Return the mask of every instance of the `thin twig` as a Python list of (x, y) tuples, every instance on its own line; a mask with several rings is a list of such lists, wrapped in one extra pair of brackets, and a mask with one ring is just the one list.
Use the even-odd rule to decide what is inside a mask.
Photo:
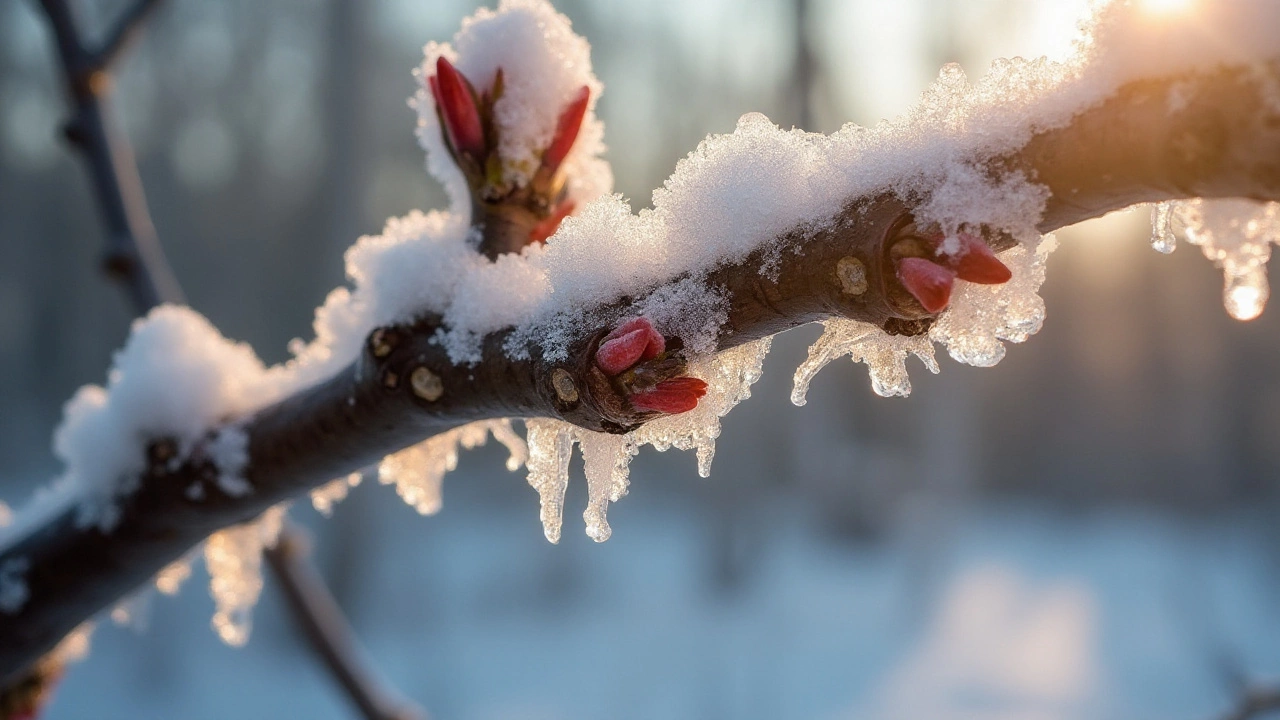
[(266, 558), (280, 580), (286, 597), (314, 649), (366, 718), (382, 720), (423, 720), (426, 716), (421, 710), (380, 684), (372, 675), (347, 621), (312, 564), (308, 562), (310, 543), (305, 531), (296, 529), (278, 540), (276, 546), (266, 551)]
[[(127, 292), (137, 314), (142, 316), (161, 303), (184, 303), (184, 297), (162, 249), (148, 211), (136, 162), (126, 137), (111, 128), (101, 105), (109, 86), (107, 71), (136, 36), (161, 0), (138, 0), (122, 14), (98, 52), (87, 51), (67, 0), (39, 0), (52, 24), (73, 110), (65, 135), (81, 153), (90, 171), (109, 236), (103, 269)], [(269, 566), (274, 570), (298, 622), (312, 646), (353, 701), (370, 720), (416, 720), (426, 715), (381, 685), (366, 666), (356, 640), (337, 603), (308, 558), (310, 544), (304, 530), (287, 522), (274, 549), (266, 551)]]
[(1261, 688), (1255, 687), (1245, 689), (1234, 708), (1222, 716), (1220, 720), (1252, 720), (1259, 718), (1268, 713), (1280, 711), (1280, 688), (1276, 687)]
[(162, 0), (135, 0), (131, 6), (120, 16), (111, 31), (107, 36), (98, 52), (94, 54), (94, 65), (101, 70), (109, 70), (122, 53), (140, 33), (141, 28), (147, 18), (160, 4)]

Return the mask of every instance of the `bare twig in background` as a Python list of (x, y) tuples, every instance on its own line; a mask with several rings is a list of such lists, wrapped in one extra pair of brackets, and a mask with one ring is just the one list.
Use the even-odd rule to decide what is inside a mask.
[(426, 716), (420, 709), (390, 691), (371, 676), (367, 665), (361, 661), (362, 652), (344, 616), (313, 566), (308, 560), (310, 547), (305, 531), (296, 528), (293, 532), (281, 536), (275, 546), (266, 552), (268, 562), (281, 582), (285, 596), (316, 651), (365, 717), (389, 720), (420, 720)]
[(120, 16), (100, 48), (93, 56), (99, 70), (109, 70), (114, 63), (133, 40), (140, 34), (142, 26), (151, 13), (161, 4), (161, 0), (134, 0), (133, 4)]
[(1245, 687), (1242, 691), (1233, 708), (1225, 714), (1221, 716), (1219, 720), (1257, 720), (1269, 713), (1280, 712), (1280, 687)]
[[(179, 284), (167, 262), (150, 217), (133, 153), (125, 137), (112, 127), (102, 105), (110, 85), (109, 69), (140, 31), (144, 22), (159, 5), (161, 0), (136, 0), (117, 20), (99, 50), (87, 49), (67, 0), (39, 0), (52, 25), (73, 110), (72, 118), (66, 125), (66, 137), (80, 151), (89, 170), (106, 227), (108, 245), (103, 268), (127, 292), (137, 314), (145, 314), (160, 303), (185, 303)], [(384, 687), (365, 663), (354, 634), (325, 583), (309, 561), (310, 542), (302, 529), (287, 522), (275, 547), (267, 551), (268, 565), (273, 569), (299, 625), (311, 645), (358, 708), (369, 720), (414, 720), (425, 717), (422, 711)], [(46, 676), (39, 672), (25, 675), (15, 686)]]

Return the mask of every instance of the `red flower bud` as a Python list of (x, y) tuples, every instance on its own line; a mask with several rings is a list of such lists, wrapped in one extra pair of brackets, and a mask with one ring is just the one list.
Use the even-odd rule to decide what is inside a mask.
[(478, 162), (482, 161), (486, 153), (484, 134), (474, 92), (469, 82), (444, 56), (437, 59), (437, 73), (429, 81), (432, 93), (441, 114), (445, 128), (446, 138), (455, 152), (460, 155), (469, 155)]
[(615, 376), (627, 370), (639, 362), (657, 357), (665, 350), (665, 340), (645, 317), (637, 317), (623, 323), (603, 339), (596, 354), (597, 364), (606, 375)]
[(543, 166), (552, 174), (558, 169), (572, 147), (578, 135), (587, 107), (590, 95), (589, 87), (583, 85), (559, 116), (554, 136), (543, 156)]
[(979, 237), (962, 232), (959, 236), (961, 243), (961, 253), (951, 266), (961, 280), (982, 284), (1001, 284), (1010, 280), (1013, 274), (996, 256), (985, 242)]
[(900, 281), (929, 313), (938, 313), (945, 309), (948, 305), (956, 273), (950, 269), (936, 264), (924, 258), (906, 257), (898, 261), (897, 274)]
[(699, 399), (705, 395), (707, 390), (707, 383), (701, 379), (690, 377), (679, 377), (661, 382), (651, 390), (635, 393), (630, 396), (631, 405), (639, 410), (672, 414), (687, 412), (696, 408)]

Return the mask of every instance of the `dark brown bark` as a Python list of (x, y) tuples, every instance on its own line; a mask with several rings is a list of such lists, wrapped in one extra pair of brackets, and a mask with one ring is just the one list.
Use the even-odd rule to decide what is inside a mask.
[[(245, 473), (255, 492), (239, 499), (226, 496), (209, 480), (213, 469), (197, 455), (176, 471), (154, 471), (122, 505), (123, 519), (112, 533), (78, 529), (68, 513), (2, 553), (0, 560), (28, 558), (30, 599), (18, 613), (0, 616), (0, 675), (10, 678), (78, 624), (148, 580), (155, 572), (216, 529), (250, 519), (273, 505), (448, 428), (481, 418), (544, 416), (561, 418), (586, 428), (618, 432), (648, 419), (635, 412), (589, 361), (604, 327), (571, 342), (569, 363), (549, 363), (532, 347), (530, 360), (512, 361), (502, 350), (508, 331), (485, 337), (481, 364), (470, 368), (451, 365), (440, 346), (428, 343), (436, 322), (426, 318), (416, 325), (376, 330), (359, 359), (330, 380), (264, 410), (243, 424), (250, 437), (250, 463)], [(1280, 109), (1267, 103), (1262, 87), (1245, 71), (1225, 70), (1206, 76), (1134, 83), (1060, 128), (1039, 133), (1022, 150), (988, 160), (993, 173), (1020, 169), (1052, 192), (1039, 228), (1045, 232), (1136, 203), (1193, 196), (1280, 199)], [(729, 298), (729, 318), (718, 338), (722, 349), (830, 316), (867, 320), (894, 332), (915, 333), (926, 327), (930, 317), (901, 289), (889, 268), (887, 243), (910, 222), (910, 206), (888, 192), (852, 199), (826, 231), (783, 237), (799, 251), (783, 251), (775, 278), (761, 276), (762, 252), (711, 274)], [(839, 271), (842, 260), (863, 265), (868, 289), (851, 295)], [(1166, 99), (1175, 82), (1188, 104), (1172, 114)], [(204, 501), (189, 501), (184, 490), (195, 481), (207, 486)]]

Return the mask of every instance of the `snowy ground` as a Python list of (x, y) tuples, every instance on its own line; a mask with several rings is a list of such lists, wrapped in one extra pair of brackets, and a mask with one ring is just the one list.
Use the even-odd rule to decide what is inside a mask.
[[(575, 533), (559, 547), (543, 543), (524, 506), (484, 507), (464, 496), (485, 493), (484, 483), (455, 482), (453, 509), (427, 521), (405, 516), (379, 529), (425, 548), (415, 561), (395, 552), (370, 555), (349, 605), (374, 658), (393, 680), (440, 718), (1078, 718), (1215, 718), (1229, 699), (1217, 658), (1232, 657), (1258, 681), (1280, 678), (1280, 628), (1275, 567), (1260, 524), (1238, 516), (1192, 528), (1183, 522), (1128, 510), (1071, 519), (1024, 507), (992, 507), (968, 515), (940, 545), (906, 536), (871, 545), (816, 536), (812, 519), (799, 508), (782, 506), (745, 581), (727, 588), (710, 580), (705, 519), (637, 496), (617, 508), (628, 529), (601, 547)], [(66, 678), (47, 718), (349, 718), (345, 703), (294, 641), (272, 593), (259, 611), (255, 636), (245, 649), (228, 648), (205, 630), (210, 604), (197, 580), (177, 599), (157, 598), (145, 637), (113, 627), (97, 633), (93, 655)]]

